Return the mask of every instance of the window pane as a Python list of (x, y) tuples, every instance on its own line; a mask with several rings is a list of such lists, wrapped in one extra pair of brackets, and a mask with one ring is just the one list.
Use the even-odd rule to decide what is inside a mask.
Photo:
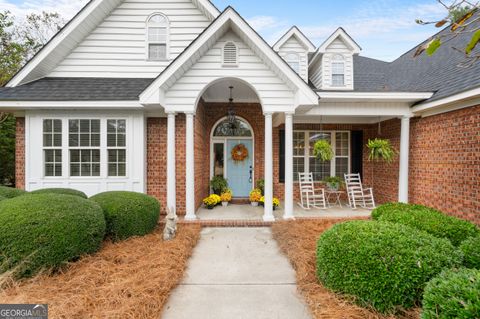
[(91, 137), (91, 146), (94, 147), (99, 147), (100, 145), (100, 134), (92, 134)]
[(100, 120), (91, 120), (91, 133), (100, 133)]
[(80, 132), (83, 133), (89, 133), (90, 131), (90, 120), (80, 120)]
[(336, 134), (336, 156), (349, 156), (349, 144), (348, 133), (346, 132), (339, 132), (337, 133)]
[(62, 123), (61, 125), (62, 121), (60, 120), (56, 120), (52, 121), (54, 122), (54, 132), (57, 133), (61, 133), (62, 131)]
[(108, 159), (109, 163), (116, 163), (117, 161), (117, 151), (115, 150), (109, 150), (108, 153)]
[(81, 164), (81, 176), (91, 176), (91, 164)]
[(126, 150), (118, 150), (118, 162), (123, 163), (127, 162), (126, 161)]
[(221, 137), (235, 136), (242, 137), (251, 137), (252, 133), (248, 125), (243, 121), (238, 119), (233, 123), (227, 120), (225, 120), (218, 124), (214, 132), (214, 136)]
[(293, 155), (296, 156), (304, 156), (305, 154), (305, 133), (303, 132), (294, 132), (293, 135)]
[(56, 147), (61, 147), (62, 145), (62, 135), (60, 134), (54, 134), (53, 138), (54, 136), (53, 145)]
[(309, 162), (309, 168), (311, 173), (313, 173), (313, 177), (314, 181), (322, 181), (326, 178), (330, 176), (330, 173), (331, 161), (323, 162), (320, 160), (318, 160), (314, 157), (310, 157)]
[(116, 136), (117, 138), (116, 134), (108, 134), (107, 137), (107, 146), (110, 147), (116, 147), (117, 145)]
[(110, 133), (115, 133), (117, 129), (117, 121), (115, 120), (108, 120), (107, 123), (107, 132)]
[(344, 64), (342, 63), (332, 63), (332, 74), (344, 74)]
[(344, 86), (344, 75), (342, 74), (336, 74), (332, 75), (332, 86)]
[(70, 134), (69, 137), (69, 146), (72, 147), (77, 147), (78, 145), (79, 135), (77, 134)]
[(75, 177), (80, 176), (80, 164), (71, 164), (70, 167), (70, 175)]
[(224, 175), (224, 144), (222, 143), (215, 143), (214, 146), (214, 175), (223, 177)]
[(91, 146), (90, 145), (90, 134), (80, 134), (80, 146), (85, 147)]
[(166, 59), (166, 44), (149, 44), (149, 59), (154, 60), (159, 60)]
[(94, 164), (96, 163), (92, 164), (92, 176), (100, 176), (100, 164)]
[(69, 120), (69, 132), (72, 133), (77, 133), (79, 130), (79, 121), (77, 120)]
[(52, 120), (44, 120), (43, 123), (43, 129), (44, 133), (48, 133), (52, 132)]
[(76, 163), (80, 162), (80, 151), (78, 150), (71, 150), (70, 153), (70, 158), (71, 162), (75, 162)]
[(50, 177), (54, 176), (54, 164), (45, 164), (45, 176)]
[(348, 166), (349, 158), (336, 158), (336, 176), (340, 177), (343, 181), (344, 175), (344, 174), (348, 174)]
[(54, 151), (52, 150), (46, 150), (44, 151), (45, 155), (45, 162), (50, 163), (54, 162)]
[(62, 176), (62, 165), (60, 164), (56, 164), (55, 167), (55, 176)]
[(43, 146), (46, 147), (51, 147), (52, 145), (52, 134), (44, 134), (43, 137)]
[(149, 21), (149, 23), (167, 23), (167, 19), (165, 18), (166, 17), (160, 14), (158, 14), (153, 16), (152, 16)]
[(294, 181), (298, 181), (299, 177), (298, 173), (304, 173), (305, 171), (305, 162), (304, 157), (294, 157), (293, 160)]
[(112, 164), (111, 162), (108, 166), (108, 176), (117, 176), (117, 164)]
[(148, 41), (151, 42), (166, 42), (167, 33), (167, 29), (164, 27), (149, 27), (148, 30)]
[(118, 176), (126, 176), (126, 165), (124, 164), (118, 164)]
[(122, 133), (123, 134), (118, 134), (117, 139), (117, 146), (120, 147), (125, 147), (126, 145), (126, 134)]
[(117, 132), (120, 133), (125, 133), (126, 131), (126, 120), (118, 120), (117, 125)]

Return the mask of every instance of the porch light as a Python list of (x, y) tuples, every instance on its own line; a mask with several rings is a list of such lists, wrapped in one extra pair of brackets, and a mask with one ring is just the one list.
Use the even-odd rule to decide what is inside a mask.
[(230, 128), (230, 129), (232, 133), (231, 135), (234, 136), (237, 128), (237, 121), (234, 106), (233, 100), (234, 102), (233, 95), (233, 86), (231, 86), (229, 87), (230, 91), (229, 106), (228, 105), (227, 117)]

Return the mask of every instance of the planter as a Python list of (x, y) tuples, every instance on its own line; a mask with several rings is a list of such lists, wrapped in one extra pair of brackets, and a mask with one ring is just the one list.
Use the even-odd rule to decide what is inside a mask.
[(259, 203), (257, 202), (251, 202), (251, 204), (253, 207), (257, 207)]
[(333, 191), (338, 191), (340, 186), (338, 183), (327, 183), (326, 185), (328, 189), (328, 190)]
[(227, 207), (229, 203), (230, 202), (222, 202), (222, 206), (225, 207)]
[(206, 206), (207, 209), (209, 210), (213, 210), (215, 207), (215, 205), (212, 206), (211, 204), (210, 206)]

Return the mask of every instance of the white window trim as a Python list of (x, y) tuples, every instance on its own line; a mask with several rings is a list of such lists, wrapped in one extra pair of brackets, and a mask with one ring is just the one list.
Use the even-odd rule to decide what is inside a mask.
[[(64, 122), (62, 118), (54, 117), (47, 117), (41, 119), (42, 127), (42, 166), (43, 170), (42, 173), (42, 177), (45, 179), (53, 180), (58, 179), (62, 179), (64, 174), (65, 165), (64, 161), (65, 157), (65, 153), (64, 148), (65, 144), (64, 133)], [(62, 129), (61, 134), (62, 138), (60, 147), (56, 146), (46, 147), (43, 143), (44, 134), (45, 134), (43, 130), (43, 124), (45, 120), (50, 120), (54, 121), (56, 120), (60, 120)], [(46, 163), (45, 150), (60, 150), (62, 155), (61, 168), (62, 166), (62, 174), (59, 176), (47, 176), (46, 173)]]
[[(170, 21), (166, 15), (160, 12), (155, 12), (148, 16), (145, 25), (145, 44), (146, 42), (145, 58), (147, 62), (152, 62), (156, 63), (161, 62), (170, 61)], [(149, 48), (150, 44), (163, 44), (163, 42), (155, 42), (149, 40), (149, 27), (166, 27), (166, 38), (165, 42), (166, 46), (165, 51), (166, 49), (165, 59), (150, 59), (149, 54)], [(164, 17), (166, 21), (166, 25), (153, 23), (150, 23), (150, 21), (155, 15), (160, 15)]]
[[(301, 72), (301, 67), (300, 62), (301, 58), (299, 53), (295, 52), (291, 51), (293, 52), (286, 52), (285, 55), (285, 60), (290, 67), (298, 74), (302, 73)], [(290, 63), (298, 63), (298, 72), (292, 67)], [(289, 59), (290, 56), (294, 56), (296, 57), (295, 60), (291, 59)]]
[[(222, 67), (238, 67), (239, 65), (239, 47), (237, 43), (233, 41), (228, 41), (223, 45), (222, 50)], [(225, 47), (230, 44), (232, 44), (235, 46), (236, 50), (236, 63), (226, 63), (225, 60)]]
[[(128, 166), (129, 162), (128, 157), (128, 120), (125, 118), (107, 118), (105, 121), (106, 126), (107, 126), (105, 130), (106, 138), (106, 143), (105, 143), (107, 155), (107, 173), (106, 171), (107, 178), (114, 179), (123, 179), (127, 177), (128, 175)], [(121, 120), (125, 121), (125, 146), (108, 146), (108, 121), (110, 120), (121, 121)], [(108, 166), (110, 163), (108, 157), (108, 152), (111, 150), (125, 150), (125, 175), (119, 176), (111, 176), (109, 175)], [(118, 158), (116, 164), (118, 165)], [(117, 135), (118, 133), (119, 132), (114, 133)], [(118, 166), (117, 167), (117, 173), (118, 171)]]
[[(304, 132), (304, 150), (305, 152), (303, 156), (298, 155), (294, 155), (294, 157), (300, 158), (304, 157), (304, 172), (309, 173), (310, 171), (310, 165), (309, 160), (311, 156), (310, 155), (309, 138), (311, 133), (326, 133), (331, 134), (331, 143), (334, 155), (331, 161), (330, 168), (330, 176), (336, 176), (336, 158), (347, 158), (347, 156), (337, 156), (336, 147), (336, 133), (348, 133), (348, 173), (351, 173), (351, 160), (352, 156), (351, 151), (351, 131), (341, 130), (295, 130), (292, 132)], [(296, 183), (298, 183), (298, 179), (294, 178)], [(314, 182), (323, 182), (318, 180), (314, 180)]]

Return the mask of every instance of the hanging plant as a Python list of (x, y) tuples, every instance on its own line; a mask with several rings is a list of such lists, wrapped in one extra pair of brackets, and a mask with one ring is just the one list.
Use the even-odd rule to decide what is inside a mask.
[(324, 162), (332, 160), (334, 153), (331, 145), (329, 141), (324, 139), (320, 139), (322, 140), (318, 140), (314, 145), (314, 148), (313, 153), (316, 158)]
[(367, 146), (369, 150), (369, 160), (373, 160), (377, 161), (382, 160), (386, 161), (387, 163), (391, 163), (394, 159), (396, 152), (391, 145), (390, 140), (384, 139), (375, 138), (374, 140), (369, 140)]

